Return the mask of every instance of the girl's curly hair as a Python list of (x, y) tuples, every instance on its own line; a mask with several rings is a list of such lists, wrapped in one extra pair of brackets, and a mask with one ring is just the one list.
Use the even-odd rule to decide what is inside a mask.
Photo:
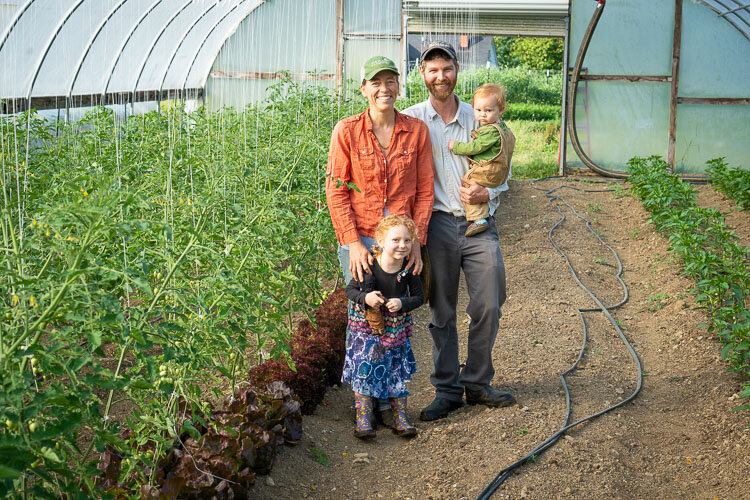
[[(401, 215), (389, 215), (380, 220), (375, 232), (375, 238), (378, 242), (384, 239), (387, 233), (391, 228), (404, 225), (411, 235), (413, 241), (418, 239), (419, 233), (415, 223), (411, 218)], [(372, 249), (373, 253), (376, 257), (382, 253), (382, 249), (377, 245), (373, 245)]]

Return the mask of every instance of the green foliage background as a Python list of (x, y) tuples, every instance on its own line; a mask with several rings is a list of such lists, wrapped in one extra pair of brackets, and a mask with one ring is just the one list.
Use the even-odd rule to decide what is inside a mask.
[(495, 37), (494, 41), (499, 65), (503, 67), (510, 67), (523, 66), (528, 68), (561, 71), (563, 67), (564, 48), (562, 39), (554, 38), (512, 37)]
[[(505, 87), (508, 109), (515, 105), (522, 103), (557, 107), (559, 117), (562, 95), (562, 74), (553, 72), (548, 75), (546, 71), (516, 67), (514, 68), (479, 68), (460, 71), (455, 91), (464, 101), (471, 103), (473, 93), (475, 89), (485, 83), (498, 83)], [(427, 98), (428, 92), (423, 82), (418, 68), (414, 68), (407, 76), (406, 83), (407, 89), (407, 100), (404, 106), (423, 101)]]
[(154, 475), (133, 469), (137, 463), (153, 464), (185, 426), (186, 410), (197, 418), (211, 410), (209, 402), (236, 388), (239, 377), (258, 355), (287, 358), (293, 317), (308, 316), (324, 297), (323, 280), (337, 275), (336, 244), (323, 192), (328, 143), (333, 124), (350, 111), (328, 91), (303, 88), (286, 81), (276, 87), (267, 107), (209, 113), (202, 109), (188, 115), (176, 108), (117, 121), (110, 110), (96, 109), (78, 123), (50, 125), (32, 113), (0, 119), (3, 258), (0, 273), (5, 292), (0, 298), (0, 313), (4, 317), (0, 334), (0, 496), (12, 492), (59, 498), (64, 492), (96, 497), (97, 459), (106, 446), (125, 457), (122, 477), (132, 476), (147, 485)]

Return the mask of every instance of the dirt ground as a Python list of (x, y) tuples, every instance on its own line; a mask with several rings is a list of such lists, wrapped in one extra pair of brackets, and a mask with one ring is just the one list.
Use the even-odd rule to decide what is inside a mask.
[[(299, 498), (353, 499), (357, 498), (448, 499), (475, 498), (501, 469), (518, 460), (562, 426), (565, 416), (565, 400), (559, 375), (574, 363), (583, 342), (583, 329), (576, 309), (596, 307), (592, 299), (576, 284), (564, 261), (547, 238), (549, 230), (560, 218), (544, 191), (562, 184), (582, 189), (603, 189), (607, 186), (554, 179), (531, 185), (530, 181), (512, 181), (511, 190), (504, 195), (497, 218), (508, 281), (508, 297), (493, 354), (496, 374), (492, 384), (516, 394), (518, 404), (507, 408), (464, 407), (441, 421), (419, 422), (418, 413), (435, 395), (429, 380), (432, 362), (428, 307), (417, 310), (412, 340), (419, 371), (410, 385), (409, 415), (420, 434), (408, 442), (382, 428), (374, 441), (362, 442), (353, 437), (349, 389), (332, 387), (315, 414), (304, 419), (304, 438), (299, 444), (281, 449), (270, 476), (258, 476), (251, 496), (262, 499)], [(629, 293), (628, 302), (611, 311), (640, 358), (643, 375), (643, 388), (632, 402), (572, 429), (554, 446), (515, 471), (492, 498), (692, 498), (727, 499), (750, 498), (750, 412), (730, 412), (739, 404), (740, 376), (727, 372), (719, 354), (720, 347), (701, 324), (707, 320), (703, 311), (695, 309), (690, 280), (680, 274), (679, 264), (669, 253), (666, 238), (654, 232), (639, 201), (622, 190), (586, 193), (569, 189), (558, 191), (620, 256)], [(601, 312), (587, 312), (588, 342), (579, 367), (568, 378), (574, 421), (615, 404), (636, 391), (637, 367), (616, 331)], [(608, 306), (622, 301), (623, 289), (616, 281), (617, 263), (613, 254), (585, 229), (585, 224), (563, 205), (566, 218), (553, 235), (588, 288)], [(750, 217), (708, 186), (700, 186), (699, 203), (732, 212), (727, 218), (745, 246), (750, 245)], [(465, 353), (467, 296), (464, 289), (459, 306), (459, 331)]]

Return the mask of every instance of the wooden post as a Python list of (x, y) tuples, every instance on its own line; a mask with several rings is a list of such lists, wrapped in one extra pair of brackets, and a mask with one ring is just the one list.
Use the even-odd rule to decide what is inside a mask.
[(563, 55), (563, 85), (561, 109), (561, 121), (559, 145), (559, 170), (558, 175), (565, 176), (566, 172), (566, 159), (567, 123), (566, 118), (567, 102), (569, 91), (569, 48), (570, 16), (566, 16), (565, 21), (564, 54)]
[(344, 74), (344, 0), (336, 0), (336, 14), (337, 18), (336, 29), (336, 54), (337, 60), (336, 64), (335, 81), (336, 91), (340, 93), (343, 91)]
[(675, 159), (676, 126), (677, 114), (678, 92), (679, 66), (681, 38), (682, 4), (683, 0), (675, 0), (674, 27), (673, 36), (672, 59), (671, 87), (670, 98), (669, 121), (667, 160), (670, 167), (671, 172), (674, 172)]

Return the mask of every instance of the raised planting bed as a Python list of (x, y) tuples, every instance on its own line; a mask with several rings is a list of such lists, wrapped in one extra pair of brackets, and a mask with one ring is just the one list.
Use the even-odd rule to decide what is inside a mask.
[[(651, 220), (657, 229), (668, 236), (671, 250), (679, 256), (684, 264), (684, 272), (695, 280), (695, 300), (709, 315), (709, 331), (714, 332), (723, 344), (720, 356), (729, 363), (729, 369), (750, 378), (750, 313), (747, 308), (750, 294), (750, 277), (747, 266), (748, 250), (737, 243), (737, 238), (725, 223), (723, 214), (715, 209), (699, 207), (695, 201), (695, 193), (693, 187), (676, 176), (668, 173), (668, 165), (658, 157), (632, 159), (629, 163), (631, 175), (629, 179), (644, 206), (651, 214)], [(744, 383), (740, 398), (750, 397), (750, 383)], [(736, 409), (750, 409), (750, 405), (744, 404)]]

